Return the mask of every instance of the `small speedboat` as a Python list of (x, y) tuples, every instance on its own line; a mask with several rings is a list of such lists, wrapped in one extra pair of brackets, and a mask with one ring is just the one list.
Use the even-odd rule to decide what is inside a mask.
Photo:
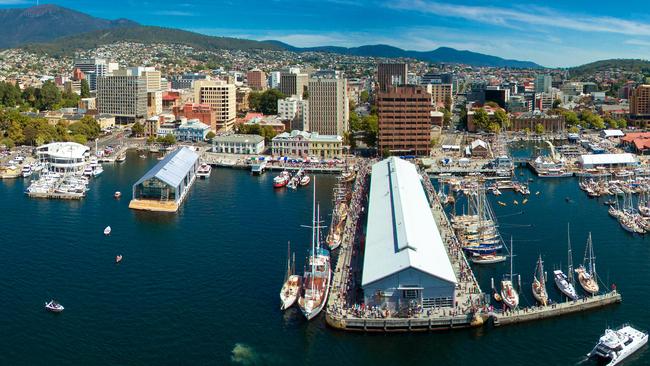
[(117, 255), (115, 261), (116, 263), (120, 263), (122, 260), (123, 256), (121, 255)]
[(307, 175), (304, 175), (300, 180), (300, 186), (307, 186), (310, 182), (311, 178)]
[(143, 154), (139, 156), (140, 158), (145, 159), (146, 157), (147, 156)]
[(104, 235), (110, 235), (110, 234), (112, 230), (110, 226), (107, 226), (104, 230)]
[(56, 301), (54, 300), (50, 300), (50, 301), (45, 303), (45, 309), (51, 312), (59, 313), (63, 311), (64, 309), (64, 307)]
[(120, 191), (116, 191), (114, 194), (114, 198), (117, 199), (121, 198), (121, 194), (122, 195)]

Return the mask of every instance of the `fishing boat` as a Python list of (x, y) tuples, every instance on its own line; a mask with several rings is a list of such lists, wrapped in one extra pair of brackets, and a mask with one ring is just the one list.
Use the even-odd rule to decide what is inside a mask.
[(569, 228), (567, 233), (568, 241), (568, 276), (560, 269), (553, 271), (555, 284), (561, 292), (571, 300), (576, 300), (578, 297), (573, 284), (572, 251), (571, 253), (570, 239)]
[(546, 306), (548, 303), (548, 295), (546, 289), (546, 283), (544, 270), (541, 255), (539, 255), (534, 275), (534, 279), (532, 285), (532, 291), (535, 298), (542, 306)]
[(644, 346), (648, 340), (648, 332), (638, 330), (629, 325), (624, 325), (616, 330), (606, 329), (605, 334), (601, 336), (597, 345), (587, 355), (588, 358), (596, 358), (601, 365), (612, 366), (617, 365)]
[(122, 255), (117, 255), (115, 261), (116, 263), (120, 263), (122, 261), (123, 257)]
[(122, 153), (118, 155), (115, 160), (117, 162), (124, 162), (126, 159), (126, 153)]
[(497, 203), (501, 206), (507, 206), (507, 204), (501, 201), (497, 201)]
[(309, 321), (319, 314), (325, 305), (329, 294), (331, 277), (331, 270), (330, 255), (329, 251), (321, 246), (320, 233), (319, 208), (317, 209), (315, 193), (316, 191), (316, 185), (314, 180), (313, 207), (312, 246), (304, 273), (301, 293), (298, 302), (300, 308), (303, 314)]
[(578, 275), (578, 280), (583, 289), (587, 292), (593, 295), (598, 293), (599, 289), (599, 286), (597, 282), (596, 268), (595, 265), (595, 258), (593, 250), (593, 245), (591, 235), (591, 233), (589, 233), (587, 244), (584, 257), (583, 264), (578, 267), (575, 271)]
[(480, 254), (475, 254), (471, 257), (471, 261), (476, 264), (491, 264), (503, 262), (507, 259), (506, 256), (501, 255), (497, 255), (495, 251), (492, 253), (482, 255)]
[(121, 198), (121, 194), (122, 195), (120, 191), (116, 191), (114, 194), (114, 198), (117, 199)]
[(286, 171), (284, 171), (277, 176), (273, 178), (273, 184), (274, 188), (280, 188), (284, 187), (289, 183), (290, 177), (289, 173)]
[(45, 303), (45, 309), (51, 312), (58, 313), (62, 312), (64, 309), (64, 308), (61, 304), (56, 301), (52, 299), (48, 302)]
[(104, 230), (104, 235), (110, 235), (110, 234), (112, 230), (110, 226), (107, 226)]
[(196, 172), (196, 176), (202, 179), (209, 178), (211, 173), (212, 168), (209, 164), (205, 163), (202, 163), (199, 167)]
[(517, 292), (514, 288), (512, 280), (513, 278), (513, 249), (512, 238), (511, 238), (510, 261), (510, 273), (508, 278), (501, 281), (501, 293), (500, 293), (502, 300), (509, 308), (513, 309), (517, 307), (519, 303), (519, 296)]
[(284, 280), (282, 288), (280, 293), (281, 305), (281, 310), (285, 310), (292, 306), (296, 301), (300, 292), (301, 284), (301, 276), (294, 274), (295, 270), (295, 254), (293, 257), (293, 262), (291, 262), (290, 249), (290, 244), (288, 244), (287, 271)]
[(310, 183), (311, 179), (309, 176), (310, 175), (305, 175), (300, 178), (300, 186), (306, 186)]

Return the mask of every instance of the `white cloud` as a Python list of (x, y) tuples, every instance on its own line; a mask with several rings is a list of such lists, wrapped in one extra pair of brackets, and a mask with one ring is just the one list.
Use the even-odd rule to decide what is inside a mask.
[(646, 40), (636, 39), (631, 39), (624, 41), (625, 44), (639, 46), (650, 47), (650, 41)]
[(187, 11), (169, 10), (161, 10), (159, 11), (154, 12), (155, 15), (166, 16), (191, 17), (194, 16), (198, 15), (197, 14)]
[(476, 22), (511, 28), (521, 25), (543, 26), (588, 32), (599, 32), (619, 34), (650, 36), (650, 24), (603, 16), (590, 16), (575, 14), (563, 14), (548, 8), (536, 7), (527, 7), (534, 12), (516, 9), (487, 6), (473, 6), (449, 4), (434, 1), (414, 0), (400, 0), (384, 4), (390, 8), (415, 11), (446, 17), (460, 18)]

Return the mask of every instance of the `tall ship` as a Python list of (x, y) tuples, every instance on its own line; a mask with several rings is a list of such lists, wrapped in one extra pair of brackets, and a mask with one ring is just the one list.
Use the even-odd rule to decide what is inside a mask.
[(540, 254), (539, 256), (534, 275), (534, 279), (532, 285), (532, 291), (535, 298), (542, 306), (546, 306), (548, 303), (548, 296), (546, 288), (546, 282), (543, 264), (542, 258)]
[(495, 253), (503, 248), (503, 241), (497, 229), (496, 217), (489, 204), (485, 196), (485, 186), (479, 182), (467, 196), (468, 210), (467, 214), (452, 216), (452, 227), (456, 230), (463, 249), (472, 254), (485, 255)]
[(319, 208), (316, 203), (316, 183), (314, 178), (313, 208), (312, 227), (312, 239), (311, 248), (303, 277), (303, 282), (300, 297), (298, 301), (299, 306), (304, 316), (309, 320), (313, 319), (321, 312), (325, 305), (329, 294), (331, 277), (331, 269), (330, 252), (321, 245), (321, 232), (319, 216)]
[(599, 289), (597, 278), (594, 253), (591, 233), (589, 234), (583, 262), (584, 263), (574, 270), (578, 275), (578, 280), (582, 288), (588, 293), (593, 295), (598, 293)]
[(643, 331), (638, 330), (629, 325), (625, 325), (616, 330), (607, 329), (604, 335), (600, 337), (598, 344), (586, 355), (590, 358), (596, 358), (601, 365), (612, 366), (617, 365), (644, 346), (648, 340), (648, 333)]
[(285, 276), (283, 285), (280, 293), (281, 305), (281, 310), (285, 310), (291, 307), (297, 300), (301, 288), (302, 278), (298, 275), (295, 274), (295, 255), (291, 261), (291, 257), (290, 244), (288, 245), (287, 270)]
[(553, 272), (556, 285), (561, 292), (571, 300), (576, 300), (578, 297), (573, 284), (574, 281), (573, 276), (572, 259), (572, 255), (570, 241), (569, 227), (567, 225), (568, 249), (568, 270), (566, 275), (561, 269), (555, 270)]

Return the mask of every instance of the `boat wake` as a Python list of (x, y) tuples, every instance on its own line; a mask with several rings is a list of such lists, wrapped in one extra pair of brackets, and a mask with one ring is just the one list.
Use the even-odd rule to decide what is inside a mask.
[(275, 359), (272, 355), (268, 354), (260, 353), (250, 346), (242, 343), (236, 343), (231, 353), (231, 361), (234, 363), (248, 366), (249, 365), (255, 366), (256, 365), (279, 365), (284, 363), (279, 360)]

